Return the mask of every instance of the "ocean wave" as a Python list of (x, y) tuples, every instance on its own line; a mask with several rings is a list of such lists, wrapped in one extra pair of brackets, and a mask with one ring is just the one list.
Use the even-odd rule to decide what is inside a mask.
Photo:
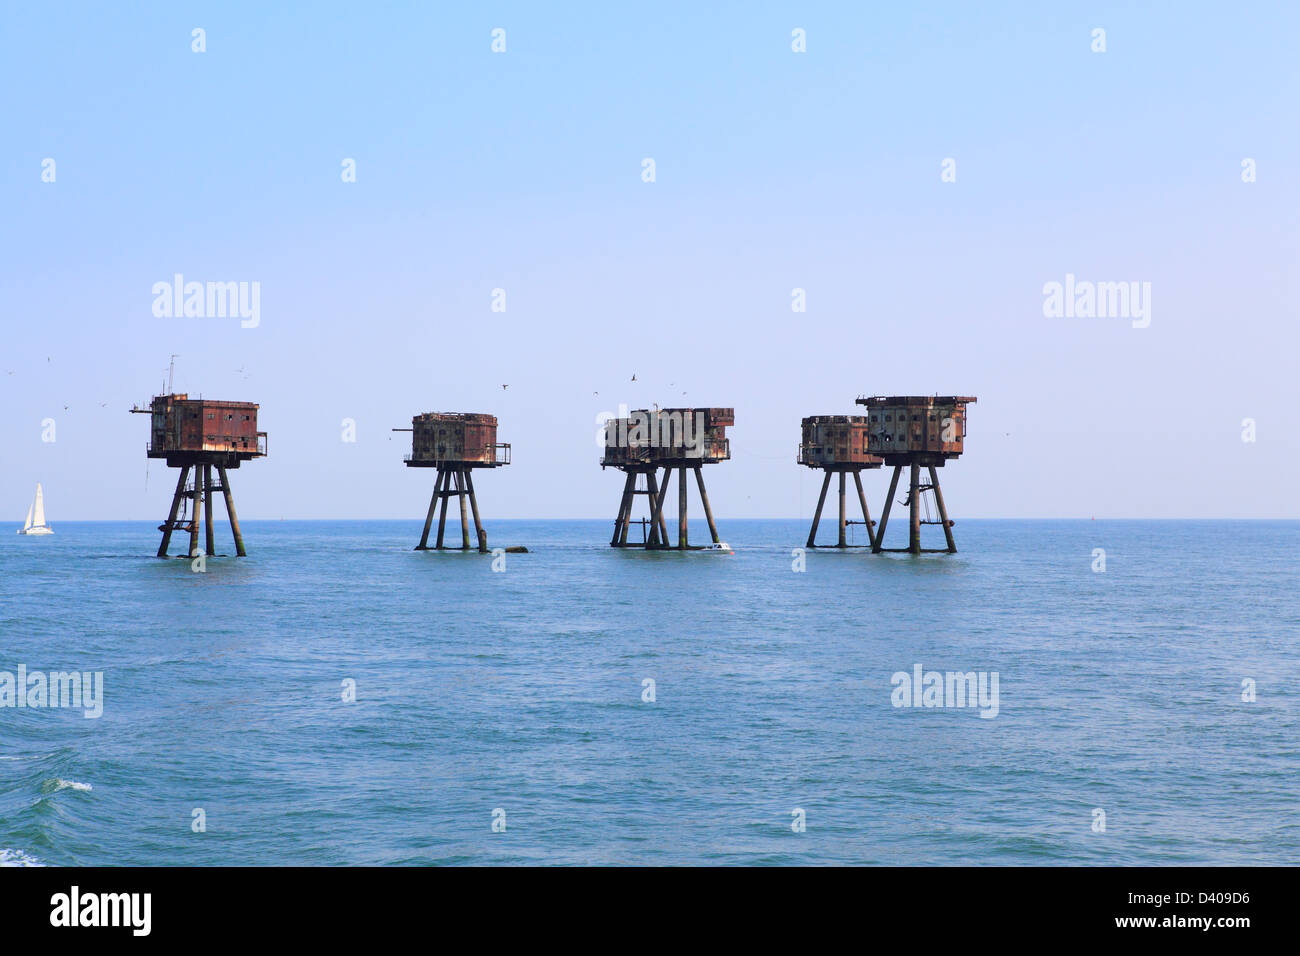
[(44, 867), (44, 863), (24, 851), (10, 848), (0, 848), (0, 867)]
[(59, 778), (45, 782), (47, 783), (41, 788), (47, 792), (56, 792), (60, 790), (69, 789), (80, 791), (93, 791), (92, 784)]

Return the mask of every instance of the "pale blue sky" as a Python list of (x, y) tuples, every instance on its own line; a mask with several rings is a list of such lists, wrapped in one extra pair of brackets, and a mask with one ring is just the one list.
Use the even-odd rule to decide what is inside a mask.
[[(423, 517), (433, 477), (401, 466), (408, 436), (388, 432), (422, 410), (494, 412), (516, 463), (477, 481), (484, 517), (609, 517), (617, 510), (621, 476), (597, 467), (595, 415), (626, 405), (734, 405), (733, 461), (706, 471), (720, 517), (808, 517), (818, 477), (793, 463), (802, 415), (853, 412), (857, 394), (974, 393), (966, 455), (943, 473), (950, 511), (960, 517), (1297, 517), (1291, 488), (1300, 450), (1294, 421), (1300, 138), (1296, 54), (1300, 12), (1295, 4), (1108, 3), (876, 4), (807, 4), (524, 4), (314, 4), (270, 11), (261, 4), (5, 5), (0, 23), (0, 316), (0, 518), (22, 521), (36, 481), (44, 482), (51, 520), (164, 517), (172, 475), (144, 458), (148, 422), (125, 411), (158, 391), (171, 353), (177, 353), (177, 390), (260, 403), (272, 454), (233, 477), (241, 517)], [(1044, 318), (1042, 285), (1065, 278), (1152, 283), (1152, 322)], [(261, 321), (154, 317), (151, 286), (180, 272), (189, 279), (261, 282)], [(879, 510), (887, 479), (867, 477), (872, 509)], [(792, 288), (807, 289), (807, 313), (790, 311)], [(358, 442), (341, 442), (341, 419), (356, 419)], [(206, 29), (207, 53), (191, 53), (192, 28)], [(506, 288), (507, 312), (489, 311), (494, 287)], [(793, 28), (807, 30), (807, 53), (790, 51)], [(341, 182), (341, 160), (356, 159), (357, 183)], [(495, 27), (506, 29), (507, 53), (490, 52)], [(957, 182), (940, 182), (944, 158), (956, 159)], [(1246, 417), (1257, 419), (1258, 442), (1240, 440)], [(656, 160), (657, 182), (641, 181), (642, 158)], [(1245, 157), (1257, 161), (1258, 182), (1240, 180)], [(1095, 27), (1106, 29), (1106, 53), (1090, 51)], [(42, 443), (42, 419), (55, 419), (57, 441)], [(45, 157), (56, 160), (56, 182), (40, 181)]]

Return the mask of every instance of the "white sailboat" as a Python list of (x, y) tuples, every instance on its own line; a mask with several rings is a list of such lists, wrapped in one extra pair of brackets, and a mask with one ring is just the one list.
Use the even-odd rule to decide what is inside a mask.
[(37, 535), (46, 535), (53, 534), (52, 529), (46, 524), (42, 486), (38, 482), (34, 500), (29, 510), (24, 527), (17, 532), (18, 534)]

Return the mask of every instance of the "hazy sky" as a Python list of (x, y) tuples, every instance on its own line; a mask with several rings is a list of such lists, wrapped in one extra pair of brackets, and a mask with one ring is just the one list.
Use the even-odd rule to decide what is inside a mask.
[[(808, 517), (819, 477), (794, 463), (802, 415), (854, 412), (858, 394), (975, 394), (965, 456), (942, 473), (953, 517), (1296, 517), (1297, 211), (1300, 207), (1296, 4), (952, 3), (697, 4), (304, 4), (294, 11), (257, 3), (82, 5), (6, 4), (0, 24), (0, 316), (0, 520), (22, 521), (37, 480), (44, 483), (50, 520), (164, 518), (175, 474), (144, 458), (148, 420), (125, 412), (159, 391), (174, 352), (177, 391), (259, 403), (271, 455), (231, 474), (241, 517), (424, 517), (433, 474), (402, 467), (410, 436), (389, 432), (423, 410), (496, 413), (515, 464), (475, 481), (486, 517), (611, 517), (617, 511), (622, 476), (599, 468), (595, 416), (628, 405), (734, 405), (733, 460), (705, 471), (719, 517)], [(155, 317), (153, 286), (179, 272), (188, 280), (260, 282), (260, 319)], [(1150, 282), (1149, 320), (1044, 316), (1045, 283)], [(877, 472), (866, 483), (877, 515), (888, 480)], [(806, 289), (807, 312), (791, 311), (794, 288)], [(192, 52), (192, 29), (205, 29), (206, 53)], [(356, 420), (356, 442), (342, 442), (342, 419)], [(491, 51), (493, 29), (505, 29), (506, 52)], [(506, 312), (491, 311), (495, 288), (506, 290)], [(806, 31), (806, 53), (792, 51), (794, 29)], [(1255, 419), (1257, 441), (1242, 441), (1245, 418)], [(343, 160), (355, 160), (356, 182), (343, 182)]]

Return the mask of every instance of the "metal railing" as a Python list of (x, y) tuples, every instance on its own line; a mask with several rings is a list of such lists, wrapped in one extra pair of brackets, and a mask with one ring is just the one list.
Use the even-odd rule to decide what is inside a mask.
[(601, 458), (602, 465), (642, 464), (666, 460), (674, 461), (697, 458), (707, 461), (730, 460), (729, 438), (717, 439), (703, 439), (696, 445), (658, 445), (640, 442), (626, 445), (606, 445)]
[[(204, 447), (201, 451), (211, 451), (239, 453), (253, 453), (260, 457), (268, 454), (268, 440), (266, 432), (257, 432), (255, 446), (251, 449), (240, 440), (228, 440), (224, 442), (225, 447), (221, 448), (208, 447), (217, 444), (217, 436), (204, 436)], [(192, 452), (196, 449), (170, 448), (165, 446), (157, 450), (159, 454)], [(146, 445), (146, 454), (151, 455), (155, 453), (155, 448), (151, 440)]]
[(422, 455), (418, 456), (412, 452), (405, 453), (402, 460), (406, 463), (414, 461), (438, 463), (446, 462), (453, 463), (463, 462), (473, 464), (507, 465), (511, 463), (511, 445), (507, 443), (497, 443), (491, 446), (491, 454), (490, 458), (486, 455), (474, 458), (468, 458), (463, 455), (455, 455), (447, 454), (445, 450), (441, 450), (428, 457)]

